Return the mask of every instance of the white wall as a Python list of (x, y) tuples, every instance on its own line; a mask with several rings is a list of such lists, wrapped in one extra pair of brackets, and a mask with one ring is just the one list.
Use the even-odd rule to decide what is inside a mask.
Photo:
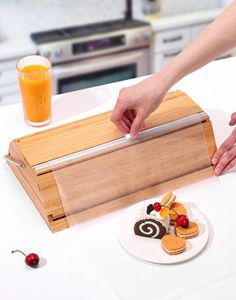
[[(39, 31), (57, 28), (61, 27), (78, 25), (95, 22), (113, 19), (122, 18), (125, 7), (125, 0), (0, 0), (0, 40), (20, 40), (25, 37), (29, 37), (29, 33)], [(222, 1), (230, 1), (228, 0), (161, 0), (161, 15), (163, 16), (214, 8), (221, 6)], [(142, 7), (142, 0), (133, 0), (135, 13), (136, 16), (140, 15)]]
[(78, 25), (95, 22), (118, 18), (121, 18), (124, 10), (124, 0), (120, 1), (108, 0), (0, 0), (0, 34), (6, 38), (15, 39), (29, 34), (27, 33), (55, 28)]
[(221, 0), (222, 2), (222, 6), (225, 7), (233, 2), (235, 0)]

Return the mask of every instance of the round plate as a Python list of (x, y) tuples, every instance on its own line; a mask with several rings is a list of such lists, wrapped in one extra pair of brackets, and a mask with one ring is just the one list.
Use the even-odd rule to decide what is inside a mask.
[[(198, 223), (199, 227), (199, 233), (197, 237), (190, 239), (186, 240), (186, 249), (183, 253), (176, 255), (169, 255), (162, 249), (161, 244), (161, 240), (157, 239), (138, 236), (134, 234), (134, 225), (137, 220), (136, 219), (140, 209), (150, 204), (150, 199), (136, 204), (127, 209), (122, 218), (119, 226), (118, 233), (118, 238), (122, 246), (130, 253), (140, 259), (150, 262), (164, 264), (170, 264), (182, 262), (191, 259), (202, 251), (206, 245), (208, 241), (209, 233), (209, 228), (207, 219), (204, 216), (196, 207), (191, 206), (187, 203), (184, 204), (187, 210), (190, 221), (194, 221)], [(170, 233), (173, 234), (173, 226), (171, 226)]]

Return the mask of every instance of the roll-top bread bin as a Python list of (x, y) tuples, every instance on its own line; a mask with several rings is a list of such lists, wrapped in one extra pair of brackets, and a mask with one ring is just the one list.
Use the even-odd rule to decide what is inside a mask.
[(156, 196), (161, 193), (204, 179), (213, 174), (211, 159), (216, 149), (215, 141), (211, 123), (208, 115), (187, 95), (180, 91), (168, 93), (159, 108), (147, 118), (145, 125), (145, 130), (134, 140), (126, 138), (114, 125), (110, 120), (111, 111), (71, 123), (15, 139), (10, 143), (9, 152), (6, 158), (10, 167), (50, 228), (54, 232), (69, 227), (68, 216), (76, 216), (76, 221), (80, 222), (129, 205), (141, 200)]

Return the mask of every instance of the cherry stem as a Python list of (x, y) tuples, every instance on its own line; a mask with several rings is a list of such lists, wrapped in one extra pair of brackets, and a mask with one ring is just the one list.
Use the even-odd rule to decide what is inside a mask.
[(20, 250), (15, 250), (10, 252), (12, 253), (12, 254), (16, 252), (20, 252), (22, 254), (26, 257), (27, 255)]
[(161, 206), (169, 209), (173, 211), (177, 214), (178, 217), (179, 215), (175, 209), (171, 208), (168, 206), (163, 205)]

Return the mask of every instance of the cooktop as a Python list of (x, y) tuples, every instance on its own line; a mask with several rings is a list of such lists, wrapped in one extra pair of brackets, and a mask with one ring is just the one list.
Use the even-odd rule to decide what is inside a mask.
[(108, 21), (104, 22), (96, 23), (80, 26), (69, 27), (53, 30), (34, 33), (31, 34), (31, 37), (34, 42), (39, 45), (52, 42), (81, 37), (90, 36), (90, 35), (106, 33), (116, 31), (135, 28), (145, 26), (149, 26), (151, 25), (147, 22), (131, 19), (118, 19), (120, 20)]

